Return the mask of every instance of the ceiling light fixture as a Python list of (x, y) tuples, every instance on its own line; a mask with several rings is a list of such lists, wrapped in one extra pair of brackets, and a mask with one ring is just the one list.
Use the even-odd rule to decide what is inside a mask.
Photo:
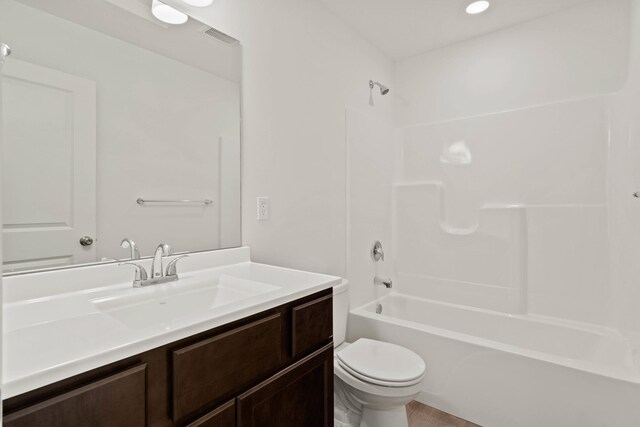
[(205, 7), (210, 6), (213, 2), (213, 0), (181, 0), (185, 3), (192, 6), (199, 7)]
[(479, 0), (481, 1), (475, 1), (469, 4), (466, 9), (466, 13), (473, 15), (479, 14), (485, 12), (490, 6), (490, 5), (489, 1), (483, 0)]
[(163, 22), (174, 25), (183, 24), (188, 21), (188, 16), (170, 6), (165, 4), (158, 0), (152, 0), (152, 14), (158, 19)]

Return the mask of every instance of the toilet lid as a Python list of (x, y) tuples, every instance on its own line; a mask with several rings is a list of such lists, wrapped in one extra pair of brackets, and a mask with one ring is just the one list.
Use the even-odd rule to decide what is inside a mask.
[(407, 384), (419, 382), (425, 374), (425, 363), (417, 354), (399, 345), (361, 338), (352, 344), (337, 353), (338, 362), (346, 369), (361, 379), (377, 383), (381, 382), (385, 385), (392, 385), (398, 383)]

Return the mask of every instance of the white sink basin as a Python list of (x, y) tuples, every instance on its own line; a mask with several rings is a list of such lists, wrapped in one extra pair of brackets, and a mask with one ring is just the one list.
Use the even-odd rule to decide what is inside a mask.
[(91, 300), (95, 307), (102, 312), (133, 329), (162, 325), (169, 328), (173, 322), (180, 319), (199, 315), (216, 308), (248, 299), (252, 297), (279, 290), (278, 286), (226, 275), (221, 275), (218, 279), (205, 282), (201, 281), (197, 282), (188, 279), (159, 285), (154, 285), (144, 288), (133, 288), (126, 290), (124, 294)]
[[(340, 278), (251, 262), (249, 248), (237, 248), (190, 254), (180, 265), (180, 281), (133, 289), (133, 271), (114, 264), (104, 264), (3, 278), (3, 398), (9, 398), (94, 369), (268, 310), (339, 284)], [(151, 259), (139, 260), (148, 271)]]

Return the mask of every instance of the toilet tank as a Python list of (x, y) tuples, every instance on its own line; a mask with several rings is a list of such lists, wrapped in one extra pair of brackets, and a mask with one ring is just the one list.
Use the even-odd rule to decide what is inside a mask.
[(333, 333), (334, 347), (337, 347), (345, 341), (347, 324), (347, 320), (349, 309), (349, 292), (348, 294), (349, 284), (348, 280), (343, 279), (341, 283), (334, 286), (333, 291)]

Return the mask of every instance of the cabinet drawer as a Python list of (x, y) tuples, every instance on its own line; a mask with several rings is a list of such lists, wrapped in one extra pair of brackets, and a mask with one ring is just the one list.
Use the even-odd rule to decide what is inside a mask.
[(2, 423), (6, 427), (108, 427), (112, 426), (127, 427), (144, 427), (146, 423), (146, 363), (132, 368), (86, 385), (63, 394), (25, 408), (5, 416)]
[(277, 313), (270, 316), (172, 352), (173, 379), (172, 414), (175, 422), (203, 407), (251, 385), (279, 368), (283, 362), (283, 325), (281, 313)]
[(316, 349), (330, 341), (333, 333), (332, 319), (333, 317), (332, 313), (333, 309), (332, 295), (328, 295), (323, 297), (295, 307), (292, 310), (292, 355), (294, 358)]
[(231, 427), (235, 426), (235, 419), (236, 415), (235, 410), (235, 399), (230, 401), (186, 426), (187, 427)]

